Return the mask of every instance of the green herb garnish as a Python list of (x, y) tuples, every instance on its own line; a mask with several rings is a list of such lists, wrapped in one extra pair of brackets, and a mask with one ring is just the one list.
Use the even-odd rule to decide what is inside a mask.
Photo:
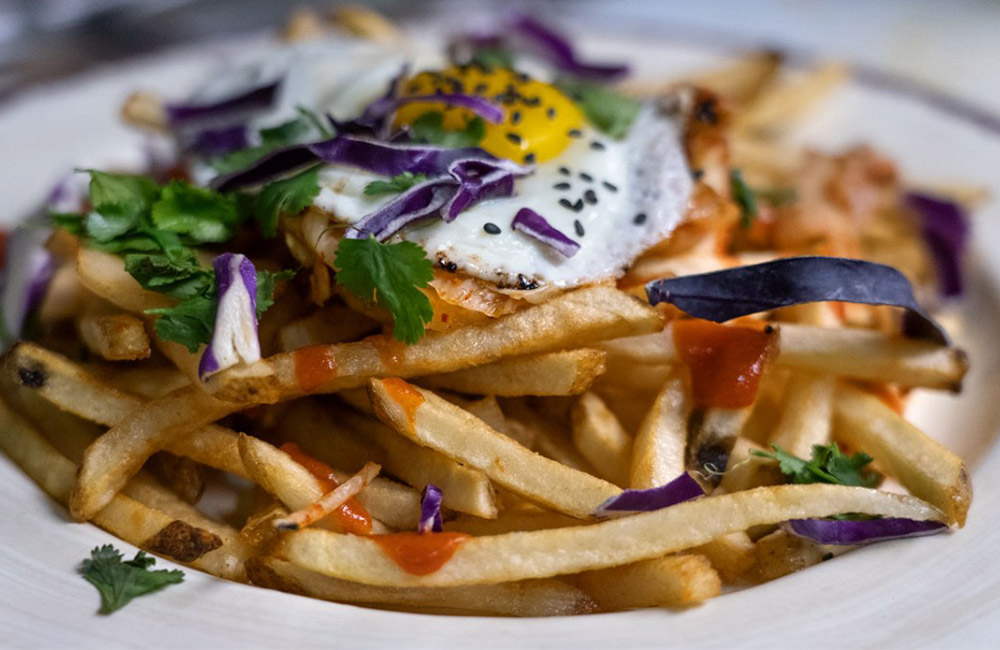
[(485, 122), (478, 116), (468, 120), (464, 128), (460, 130), (446, 130), (443, 126), (443, 114), (438, 111), (430, 111), (422, 115), (413, 122), (411, 126), (412, 138), (417, 142), (438, 145), (444, 147), (454, 148), (473, 147), (478, 146), (485, 136)]
[(742, 178), (741, 170), (733, 168), (730, 172), (730, 183), (732, 196), (734, 201), (738, 206), (740, 210), (741, 218), (740, 225), (744, 228), (750, 228), (758, 215), (757, 205), (754, 193)]
[(777, 445), (772, 445), (774, 453), (752, 450), (751, 455), (768, 458), (778, 461), (781, 472), (792, 479), (793, 483), (800, 484), (823, 483), (852, 486), (873, 487), (878, 479), (876, 473), (861, 470), (874, 460), (862, 451), (849, 457), (842, 454), (837, 443), (833, 442), (828, 445), (814, 445), (811, 459), (807, 461), (786, 452)]
[(368, 196), (377, 196), (381, 195), (401, 193), (426, 180), (425, 174), (414, 174), (410, 172), (403, 172), (386, 181), (381, 180), (369, 182), (364, 189), (364, 194)]
[(297, 214), (309, 206), (320, 192), (318, 177), (319, 167), (317, 166), (288, 178), (272, 182), (263, 187), (254, 200), (254, 215), (264, 236), (270, 238), (276, 236), (279, 217), (280, 213)]
[(513, 69), (514, 63), (514, 55), (508, 50), (500, 48), (481, 48), (472, 53), (471, 62), (481, 66), (490, 70), (499, 69)]
[(123, 560), (123, 555), (111, 545), (104, 545), (91, 551), (91, 558), (83, 561), (80, 571), (84, 578), (98, 589), (102, 604), (100, 613), (109, 614), (120, 609), (137, 597), (157, 591), (168, 585), (182, 582), (184, 574), (179, 570), (149, 570), (156, 560), (140, 550), (133, 560)]
[(373, 238), (363, 239), (344, 239), (340, 241), (334, 263), (336, 283), (367, 303), (375, 303), (389, 312), (394, 318), (393, 337), (410, 345), (419, 340), (424, 332), (424, 324), (430, 322), (433, 317), (433, 310), (428, 297), (418, 289), (426, 286), (433, 278), (433, 265), (422, 248), (411, 242), (388, 244), (381, 243)]
[(599, 130), (613, 138), (620, 139), (627, 135), (640, 110), (640, 102), (607, 86), (569, 77), (562, 77), (555, 82), (555, 86), (574, 101), (584, 113), (588, 120)]

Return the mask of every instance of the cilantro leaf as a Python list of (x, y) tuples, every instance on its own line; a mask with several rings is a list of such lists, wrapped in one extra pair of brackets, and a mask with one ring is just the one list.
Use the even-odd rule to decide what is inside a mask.
[(638, 100), (623, 94), (610, 87), (570, 77), (563, 77), (554, 82), (557, 88), (572, 99), (581, 108), (588, 120), (599, 130), (613, 138), (620, 139), (626, 136), (639, 112), (640, 104)]
[(776, 207), (795, 203), (798, 199), (798, 194), (795, 188), (791, 187), (775, 187), (771, 188), (757, 188), (753, 190), (756, 198)]
[(344, 239), (340, 242), (334, 264), (336, 271), (336, 282), (362, 300), (369, 303), (374, 302), (389, 312), (394, 318), (393, 337), (407, 343), (415, 343), (424, 334), (424, 324), (431, 321), (433, 313), (429, 298), (418, 289), (426, 286), (433, 278), (433, 265), (422, 248), (410, 241), (384, 245), (373, 238), (365, 239)]
[(64, 213), (50, 212), (49, 217), (50, 221), (54, 227), (63, 229), (71, 234), (78, 236), (85, 236), (86, 232), (85, 227), (86, 215), (75, 213)]
[(289, 178), (272, 182), (265, 186), (254, 200), (253, 211), (263, 235), (269, 238), (276, 236), (278, 220), (280, 213), (297, 214), (309, 206), (320, 192), (318, 177), (319, 167), (317, 166)]
[(403, 172), (386, 181), (381, 180), (369, 182), (364, 189), (364, 194), (368, 196), (375, 196), (387, 194), (401, 193), (426, 180), (426, 175), (422, 174), (414, 174), (410, 172)]
[(295, 275), (295, 271), (291, 270), (284, 270), (277, 273), (266, 271), (256, 271), (257, 282), (256, 311), (258, 319), (273, 305), (275, 288), (278, 281), (290, 281)]
[(757, 206), (754, 192), (743, 180), (741, 171), (733, 168), (730, 172), (730, 182), (732, 197), (740, 209), (741, 217), (740, 225), (744, 228), (749, 228), (758, 214)]
[(94, 212), (99, 213), (109, 220), (135, 221), (139, 216), (147, 211), (159, 195), (159, 186), (153, 179), (142, 176), (109, 173), (91, 169), (85, 171), (90, 174), (89, 197)]
[(133, 560), (123, 561), (123, 556), (111, 545), (104, 545), (92, 550), (90, 559), (83, 560), (80, 570), (82, 576), (99, 590), (102, 603), (100, 613), (109, 614), (125, 606), (134, 598), (157, 591), (168, 585), (182, 582), (184, 574), (179, 570), (162, 570), (150, 571), (149, 567), (155, 564), (155, 559), (146, 555), (143, 551), (139, 551)]
[(212, 271), (201, 267), (193, 255), (185, 259), (173, 259), (161, 254), (139, 254), (133, 253), (125, 256), (125, 267), (127, 272), (140, 283), (143, 288), (178, 299), (187, 299), (203, 294), (210, 288), (213, 281)]
[(472, 62), (491, 70), (496, 69), (513, 69), (514, 63), (514, 58), (512, 53), (508, 50), (501, 48), (479, 48), (473, 54), (471, 58)]
[(432, 144), (452, 148), (474, 147), (479, 145), (485, 136), (485, 122), (478, 116), (468, 120), (463, 130), (446, 130), (443, 126), (443, 114), (439, 111), (430, 111), (422, 115), (413, 122), (411, 126), (412, 137), (417, 142)]
[(317, 133), (325, 139), (333, 135), (316, 114), (303, 107), (297, 107), (298, 117), (273, 127), (259, 130), (261, 145), (231, 152), (210, 162), (218, 174), (230, 173), (248, 167), (265, 155), (278, 148), (308, 141)]
[(877, 482), (877, 476), (872, 472), (861, 470), (874, 459), (862, 452), (857, 453), (850, 457), (843, 455), (837, 443), (833, 442), (828, 445), (813, 445), (812, 458), (807, 461), (786, 452), (777, 445), (772, 444), (775, 453), (752, 450), (751, 455), (768, 458), (778, 461), (781, 472), (798, 484), (825, 483), (850, 486), (873, 487)]
[(236, 202), (233, 198), (208, 189), (196, 187), (188, 183), (180, 181), (172, 181), (163, 188), (160, 199), (151, 206), (151, 220), (154, 227), (160, 230), (184, 236), (189, 241), (196, 244), (224, 242), (231, 238), (240, 221), (240, 214)]
[(214, 295), (200, 295), (183, 301), (174, 306), (147, 310), (147, 314), (160, 316), (156, 321), (154, 327), (157, 336), (163, 340), (173, 341), (185, 346), (192, 353), (197, 352), (199, 346), (209, 342), (213, 331), (218, 298)]

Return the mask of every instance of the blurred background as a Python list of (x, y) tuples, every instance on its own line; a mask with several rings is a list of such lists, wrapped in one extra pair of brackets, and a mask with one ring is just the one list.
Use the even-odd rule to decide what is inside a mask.
[[(963, 98), (986, 114), (1000, 114), (1000, 0), (880, 0), (876, 2), (860, 0), (711, 0), (700, 2), (671, 2), (664, 0), (550, 0), (521, 3), (573, 29), (600, 29), (613, 32), (639, 31), (669, 39), (712, 42), (736, 50), (762, 46), (778, 46), (796, 58), (838, 58), (855, 64), (869, 75), (887, 75), (938, 94)], [(343, 3), (271, 0), (0, 0), (0, 104), (37, 85), (102, 65), (171, 48), (252, 33), (280, 25), (295, 7), (311, 6), (322, 12)], [(366, 4), (398, 19), (424, 19), (439, 12), (452, 17), (509, 3), (468, 0), (369, 0)]]

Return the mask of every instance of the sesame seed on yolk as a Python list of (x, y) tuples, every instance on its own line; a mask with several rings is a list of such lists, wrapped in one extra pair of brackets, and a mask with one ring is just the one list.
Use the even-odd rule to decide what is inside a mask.
[[(505, 114), (504, 120), (497, 124), (486, 122), (485, 136), (480, 146), (489, 153), (519, 163), (548, 161), (559, 155), (573, 139), (567, 134), (582, 127), (584, 117), (572, 101), (553, 86), (507, 69), (486, 70), (478, 66), (459, 66), (439, 71), (422, 72), (404, 82), (401, 95), (408, 96), (461, 92), (481, 96), (502, 107)], [(443, 127), (448, 130), (462, 130), (475, 115), (471, 110), (429, 101), (404, 104), (396, 113), (395, 126), (411, 124), (428, 111), (440, 111), (443, 115)]]

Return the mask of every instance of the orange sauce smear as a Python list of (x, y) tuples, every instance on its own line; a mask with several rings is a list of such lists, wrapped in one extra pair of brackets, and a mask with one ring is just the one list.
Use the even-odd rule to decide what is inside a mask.
[[(372, 519), (366, 508), (352, 496), (333, 514), (339, 529), (346, 533), (361, 535), (370, 535), (372, 530)], [(307, 454), (296, 444), (292, 442), (285, 442), (280, 448), (296, 462), (304, 467), (317, 478), (325, 494), (332, 491), (339, 485), (333, 469), (321, 461)]]
[(333, 352), (328, 345), (315, 345), (297, 349), (294, 353), (296, 380), (301, 389), (307, 393), (312, 392), (324, 384), (337, 378), (337, 372), (336, 359)]
[(392, 377), (384, 379), (381, 382), (391, 398), (404, 410), (409, 426), (411, 430), (415, 428), (415, 418), (417, 409), (423, 404), (425, 400), (422, 394), (405, 381), (399, 378)]
[(759, 327), (737, 326), (726, 326), (703, 320), (679, 320), (673, 322), (672, 327), (674, 342), (680, 358), (690, 369), (695, 405), (704, 408), (742, 408), (752, 404), (758, 392), (760, 378), (768, 361), (777, 352), (777, 336)]
[(428, 575), (437, 571), (450, 560), (459, 546), (472, 536), (464, 533), (452, 532), (429, 533), (404, 532), (386, 535), (377, 535), (371, 537), (396, 564), (406, 572), (419, 576)]
[(407, 345), (387, 335), (375, 335), (367, 339), (375, 348), (381, 360), (385, 366), (391, 370), (397, 367), (403, 362)]

